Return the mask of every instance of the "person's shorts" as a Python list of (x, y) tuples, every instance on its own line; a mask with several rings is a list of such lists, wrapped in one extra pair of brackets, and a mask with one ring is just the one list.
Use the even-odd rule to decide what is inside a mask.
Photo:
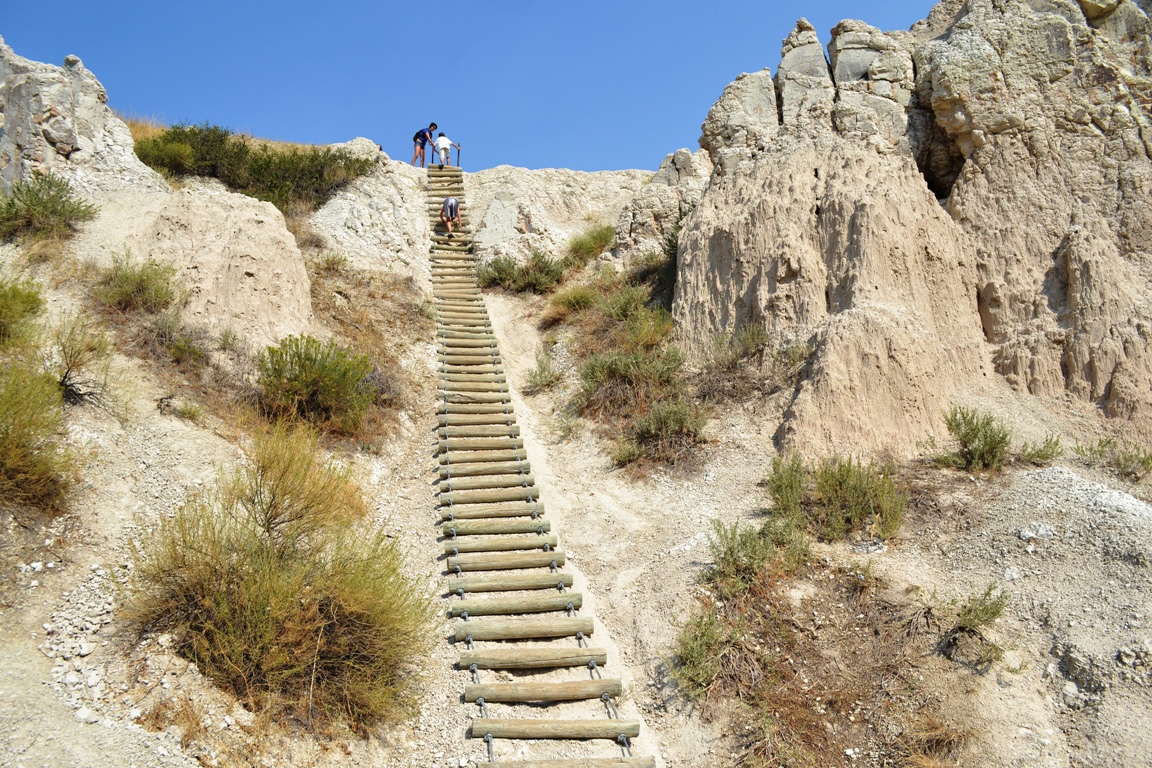
[(454, 219), (458, 217), (459, 208), (458, 207), (458, 201), (454, 198), (450, 197), (445, 199), (442, 205), (442, 214), (449, 219)]
[(419, 149), (424, 149), (427, 144), (427, 139), (421, 139), (415, 142), (415, 147)]

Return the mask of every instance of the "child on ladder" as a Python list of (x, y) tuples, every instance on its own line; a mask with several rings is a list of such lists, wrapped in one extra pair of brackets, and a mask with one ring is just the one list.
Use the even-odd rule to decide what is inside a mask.
[(436, 146), (440, 156), (440, 165), (451, 165), (450, 160), (451, 147), (456, 147), (459, 152), (460, 145), (453, 143), (447, 138), (443, 132), (440, 132), (436, 141)]
[(453, 237), (453, 223), (457, 228), (461, 227), (461, 219), (459, 209), (459, 204), (457, 198), (450, 196), (443, 201), (440, 213), (440, 221), (445, 224), (449, 237)]

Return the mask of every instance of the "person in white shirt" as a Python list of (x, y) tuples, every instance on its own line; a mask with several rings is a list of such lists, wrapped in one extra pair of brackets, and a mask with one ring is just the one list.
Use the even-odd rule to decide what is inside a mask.
[(440, 165), (450, 165), (450, 148), (455, 147), (460, 151), (460, 145), (453, 143), (447, 138), (443, 132), (440, 132), (436, 141), (436, 146), (440, 156)]

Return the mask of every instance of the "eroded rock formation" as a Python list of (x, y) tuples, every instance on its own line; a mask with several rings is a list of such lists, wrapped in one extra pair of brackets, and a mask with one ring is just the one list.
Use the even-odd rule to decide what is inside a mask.
[(157, 174), (137, 159), (129, 131), (106, 104), (108, 93), (77, 56), (68, 56), (61, 67), (30, 61), (17, 55), (0, 39), (0, 189), (6, 190), (32, 173), (55, 172), (86, 192), (133, 188), (166, 191), (168, 187)]
[(885, 33), (856, 20), (833, 27), (827, 58), (811, 25), (802, 19), (786, 40), (771, 92), (765, 71), (743, 76), (727, 88), (703, 125), (701, 143), (715, 163), (710, 183), (682, 235), (675, 315), (683, 342), (696, 351), (748, 324), (762, 325), (777, 339), (813, 339), (815, 348), (779, 436), (788, 444), (819, 453), (844, 450), (909, 452), (938, 421), (950, 397), (987, 370), (987, 360), (1013, 385), (1041, 396), (1068, 392), (1098, 404), (1143, 434), (1152, 433), (1152, 253), (1152, 137), (1148, 18), (1131, 0), (1032, 0), (1028, 3), (945, 0), (909, 32)]
[(622, 210), (616, 224), (616, 232), (613, 250), (615, 256), (625, 261), (652, 251), (659, 251), (664, 247), (665, 238), (700, 201), (709, 178), (712, 166), (707, 152), (702, 149), (694, 153), (686, 149), (680, 149), (666, 157), (648, 185), (644, 186)]

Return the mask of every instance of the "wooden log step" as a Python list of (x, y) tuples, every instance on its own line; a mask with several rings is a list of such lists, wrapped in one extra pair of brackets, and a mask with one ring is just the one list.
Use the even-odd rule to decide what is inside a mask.
[(462, 571), (490, 571), (513, 570), (533, 568), (549, 568), (554, 562), (557, 568), (563, 566), (566, 556), (561, 550), (551, 552), (520, 552), (456, 556), (446, 558), (446, 568), (450, 573), (458, 568)]
[(502, 359), (498, 354), (492, 355), (468, 354), (437, 354), (437, 362), (448, 365), (479, 365), (502, 364)]
[(599, 699), (605, 694), (618, 698), (624, 690), (620, 679), (592, 679), (553, 683), (537, 683), (527, 682), (470, 684), (465, 687), (465, 702), (471, 703), (482, 697), (488, 703), (577, 701), (578, 700)]
[(457, 356), (461, 355), (472, 356), (500, 357), (500, 350), (494, 343), (490, 343), (482, 345), (468, 345), (464, 344), (458, 345), (451, 344), (447, 341), (440, 341), (437, 345), (437, 354), (440, 356)]
[(628, 758), (590, 758), (526, 760), (491, 762), (476, 763), (477, 768), (655, 768), (656, 764), (654, 757), (632, 757)]
[(441, 381), (438, 385), (438, 390), (449, 392), (509, 392), (509, 387), (507, 383), (495, 382), (477, 382)]
[(470, 635), (474, 641), (501, 640), (521, 640), (564, 637), (572, 637), (580, 633), (588, 637), (594, 630), (592, 617), (563, 618), (559, 617), (529, 617), (527, 618), (497, 618), (478, 621), (457, 621), (455, 625), (455, 640), (462, 643)]
[(466, 593), (530, 590), (558, 589), (561, 583), (567, 588), (572, 586), (573, 578), (571, 574), (563, 573), (533, 574), (516, 573), (487, 576), (455, 578), (448, 581), (448, 593), (457, 595), (461, 590)]
[(462, 348), (478, 348), (483, 349), (496, 348), (497, 344), (495, 337), (490, 335), (480, 338), (451, 338), (441, 339), (438, 343), (440, 347), (453, 349)]
[(535, 535), (531, 536), (485, 537), (473, 539), (451, 539), (443, 543), (445, 554), (458, 554), (478, 552), (510, 552), (541, 549), (548, 551), (554, 550), (558, 543), (556, 535)]
[(510, 414), (514, 413), (514, 407), (510, 404), (456, 404), (440, 402), (436, 405), (438, 414)]
[(524, 449), (512, 450), (463, 451), (465, 452), (454, 451), (439, 455), (439, 462), (442, 466), (441, 468), (470, 464), (496, 462), (526, 461), (527, 457)]
[[(437, 416), (439, 426), (481, 424), (510, 424), (515, 423), (516, 419), (515, 415), (511, 413), (504, 413), (456, 414), (442, 413)], [(482, 381), (490, 379), (494, 380), (498, 383), (505, 378), (502, 374), (477, 374), (476, 377)], [(444, 374), (443, 377), (450, 381), (466, 378), (468, 374)]]
[(466, 613), (471, 617), (479, 616), (512, 615), (566, 611), (570, 605), (575, 610), (582, 606), (582, 594), (567, 592), (554, 595), (540, 595), (518, 596), (454, 601), (450, 603), (449, 616), (458, 617)]
[(437, 243), (432, 243), (430, 250), (430, 254), (437, 255), (441, 255), (450, 253), (471, 254), (473, 251), (473, 246), (469, 245), (465, 246), (446, 245)]
[(494, 518), (527, 517), (535, 520), (546, 513), (543, 503), (530, 503), (521, 504), (506, 504), (496, 503), (484, 505), (473, 505), (449, 507), (443, 507), (439, 509), (442, 520), (446, 521)]
[(481, 302), (458, 302), (438, 301), (436, 307), (437, 312), (450, 315), (468, 316), (469, 319), (474, 319), (479, 315), (487, 316), (487, 312), (486, 305)]
[(494, 363), (489, 365), (474, 365), (470, 366), (448, 365), (441, 365), (438, 369), (438, 375), (447, 375), (452, 374), (456, 375), (483, 374), (497, 374), (504, 375), (503, 365)]
[(453, 339), (465, 339), (479, 341), (487, 341), (496, 342), (497, 340), (490, 330), (471, 328), (457, 329), (439, 328), (435, 331), (438, 339), (446, 340)]
[[(520, 428), (516, 425), (497, 424), (499, 425), (470, 425), (438, 428), (438, 438), (445, 439), (459, 437), (520, 437)], [(489, 385), (493, 387), (502, 385)]]
[(442, 524), (442, 532), (444, 536), (485, 535), (493, 535), (523, 533), (546, 533), (550, 531), (551, 522), (543, 519), (533, 520), (478, 520), (466, 521), (458, 520)]
[[(437, 374), (438, 381), (445, 382), (475, 382), (506, 383), (507, 379), (505, 374), (490, 373), (462, 374), (452, 373), (450, 374), (445, 373), (441, 374)], [(478, 420), (473, 422), (463, 421), (457, 423), (497, 423), (493, 421)]]
[(607, 739), (614, 740), (622, 734), (630, 738), (638, 737), (640, 730), (640, 722), (636, 720), (606, 719), (595, 720), (513, 719), (475, 718), (472, 723), (471, 734), (473, 738), (483, 738), (490, 733), (494, 738), (511, 739)]
[(529, 474), (505, 474), (492, 476), (456, 478), (442, 480), (437, 487), (440, 492), (445, 492), (514, 487), (529, 487), (534, 486), (534, 477)]
[(526, 648), (514, 647), (467, 651), (461, 653), (457, 666), (461, 669), (468, 670), (473, 663), (480, 669), (532, 669), (574, 667), (587, 667), (591, 661), (595, 661), (600, 668), (608, 664), (606, 650), (601, 648), (568, 648), (548, 647)]
[(459, 464), (441, 465), (438, 469), (439, 476), (444, 479), (460, 477), (469, 477), (499, 475), (507, 474), (516, 475), (530, 472), (530, 462), (522, 461), (511, 461), (509, 462), (484, 462), (469, 464)]
[(486, 504), (507, 501), (535, 501), (539, 499), (540, 492), (535, 486), (526, 488), (522, 487), (495, 489), (484, 489), (472, 491), (456, 491), (439, 494), (438, 501), (441, 506), (450, 506), (474, 504)]
[(509, 393), (491, 392), (443, 392), (438, 396), (440, 400), (444, 402), (461, 404), (478, 403), (511, 403)]
[(437, 288), (433, 288), (433, 297), (438, 301), (442, 300), (459, 301), (483, 301), (483, 296), (479, 289), (453, 289), (447, 288), (441, 289)]

